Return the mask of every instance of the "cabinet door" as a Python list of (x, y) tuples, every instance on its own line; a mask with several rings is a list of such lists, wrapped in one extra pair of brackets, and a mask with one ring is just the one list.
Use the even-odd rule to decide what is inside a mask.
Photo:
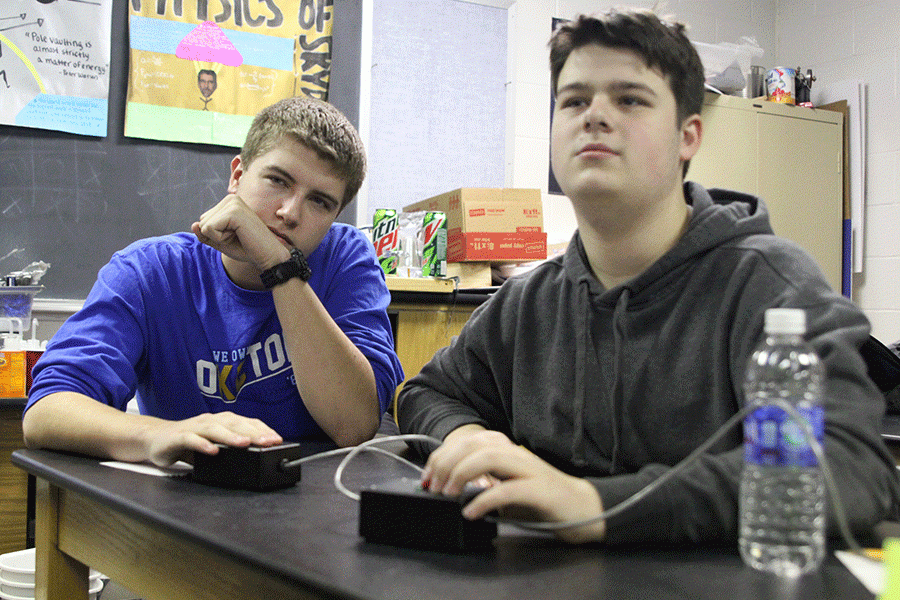
[(757, 157), (757, 120), (755, 111), (738, 109), (708, 104), (703, 107), (703, 124), (701, 148), (691, 161), (686, 179), (698, 182), (708, 188), (717, 187), (735, 190), (753, 194), (757, 193), (759, 167)]
[(842, 132), (839, 124), (784, 117), (760, 113), (759, 118), (760, 143), (759, 148), (759, 195), (766, 201), (774, 231), (779, 235), (795, 241), (814, 256), (833, 290), (841, 291), (843, 240), (842, 228), (843, 214), (842, 191)]
[(842, 185), (842, 135), (840, 119), (834, 114), (797, 107), (775, 106), (734, 97), (708, 97), (703, 109), (703, 136), (701, 148), (692, 160), (687, 178), (708, 187), (727, 188), (760, 196), (768, 207), (774, 232), (799, 244), (816, 260), (833, 289), (841, 292), (843, 221)]
[(453, 337), (459, 335), (474, 309), (475, 305), (461, 305), (413, 304), (391, 303), (388, 312), (395, 321), (395, 348), (406, 378), (398, 387), (395, 394), (391, 412), (396, 416), (396, 396), (407, 380), (416, 375), (426, 363), (430, 361), (437, 350), (450, 344)]
[(12, 464), (10, 458), (13, 451), (23, 447), (21, 418), (23, 404), (14, 408), (0, 407), (0, 554), (25, 549), (27, 536), (27, 512), (28, 486), (26, 473)]

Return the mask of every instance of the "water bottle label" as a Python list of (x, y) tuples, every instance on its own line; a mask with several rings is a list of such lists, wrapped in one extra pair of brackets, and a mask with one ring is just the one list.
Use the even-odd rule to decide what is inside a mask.
[[(744, 421), (744, 446), (746, 463), (762, 466), (779, 466), (818, 467), (818, 461), (801, 425), (797, 423), (782, 409), (776, 406), (765, 406), (755, 410)], [(824, 412), (821, 406), (798, 408), (797, 412), (809, 423), (816, 438), (821, 445), (824, 438)]]

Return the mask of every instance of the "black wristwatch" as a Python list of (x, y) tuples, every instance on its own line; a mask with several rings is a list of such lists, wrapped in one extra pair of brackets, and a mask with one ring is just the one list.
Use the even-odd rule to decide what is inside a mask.
[(289, 280), (294, 277), (298, 277), (303, 281), (308, 281), (312, 274), (311, 270), (303, 253), (298, 248), (292, 248), (290, 253), (291, 257), (288, 261), (278, 264), (262, 272), (260, 277), (265, 288), (270, 289)]

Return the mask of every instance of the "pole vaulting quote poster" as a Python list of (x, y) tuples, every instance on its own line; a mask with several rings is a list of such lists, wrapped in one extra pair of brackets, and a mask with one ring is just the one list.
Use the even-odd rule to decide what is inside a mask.
[(286, 97), (304, 95), (326, 100), (331, 64), (333, 17), (333, 0), (129, 0), (130, 71), (124, 134), (130, 137), (241, 147), (252, 119), (260, 109)]
[(111, 0), (1, 0), (0, 5), (0, 124), (53, 130), (100, 137), (107, 136), (111, 18)]

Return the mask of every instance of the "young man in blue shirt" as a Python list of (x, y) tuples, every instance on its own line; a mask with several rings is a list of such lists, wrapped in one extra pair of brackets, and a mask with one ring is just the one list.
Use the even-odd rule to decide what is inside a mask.
[[(195, 451), (216, 454), (217, 444), (265, 446), (305, 439), (328, 438), (345, 447), (372, 438), (402, 376), (386, 311), (390, 296), (370, 243), (358, 229), (333, 221), (360, 188), (365, 172), (364, 148), (354, 127), (331, 104), (296, 96), (263, 109), (255, 118), (239, 155), (232, 159), (228, 195), (191, 225), (191, 232), (142, 240), (117, 253), (101, 271), (83, 309), (63, 325), (34, 369), (34, 382), (22, 422), (27, 446), (64, 449), (122, 460), (169, 464)], [(126, 402), (135, 395), (140, 415), (125, 412)]]

